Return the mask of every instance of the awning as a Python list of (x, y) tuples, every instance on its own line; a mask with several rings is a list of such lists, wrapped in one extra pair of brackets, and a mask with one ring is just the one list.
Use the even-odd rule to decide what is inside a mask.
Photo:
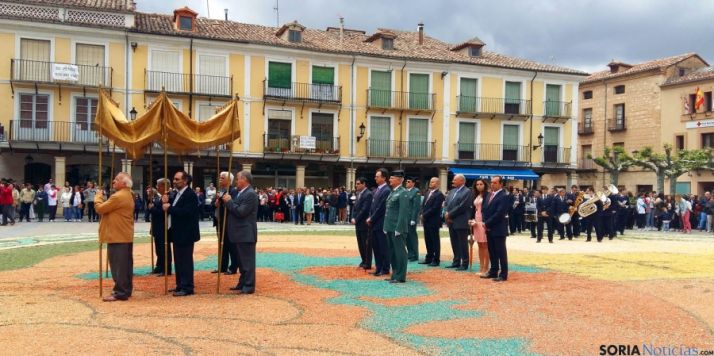
[(496, 169), (486, 169), (468, 168), (452, 167), (448, 169), (454, 174), (463, 174), (467, 179), (490, 178), (496, 175), (502, 176), (504, 179), (511, 180), (536, 180), (540, 178), (535, 172), (529, 169), (520, 170)]

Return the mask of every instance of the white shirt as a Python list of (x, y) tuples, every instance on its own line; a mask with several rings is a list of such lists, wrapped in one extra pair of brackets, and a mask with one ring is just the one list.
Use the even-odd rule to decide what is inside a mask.
[(179, 199), (188, 187), (189, 186), (185, 186), (184, 188), (179, 191), (174, 199), (172, 206), (175, 206), (177, 203)]

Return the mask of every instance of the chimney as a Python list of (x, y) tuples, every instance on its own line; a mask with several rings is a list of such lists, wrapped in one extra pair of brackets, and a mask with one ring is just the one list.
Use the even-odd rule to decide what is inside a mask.
[(339, 16), (340, 26), (340, 33), (339, 31), (340, 37), (340, 44), (341, 46), (343, 42), (344, 32), (344, 17)]
[(225, 21), (228, 21), (228, 10), (226, 7), (224, 10)]
[(419, 45), (421, 45), (423, 44), (424, 34), (424, 24), (420, 22), (418, 25), (419, 40), (418, 41)]

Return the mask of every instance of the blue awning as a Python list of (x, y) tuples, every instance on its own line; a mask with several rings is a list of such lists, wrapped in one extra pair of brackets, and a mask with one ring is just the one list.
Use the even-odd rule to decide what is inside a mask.
[(536, 180), (540, 177), (535, 172), (529, 169), (522, 170), (508, 169), (486, 169), (468, 168), (452, 167), (448, 169), (454, 174), (463, 174), (467, 179), (490, 178), (496, 175), (502, 176), (504, 179), (511, 180)]

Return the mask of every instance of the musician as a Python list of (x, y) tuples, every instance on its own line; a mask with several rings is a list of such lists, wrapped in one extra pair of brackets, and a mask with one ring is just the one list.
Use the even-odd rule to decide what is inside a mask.
[(627, 193), (624, 189), (619, 192), (617, 196), (617, 201), (618, 207), (616, 221), (616, 227), (617, 231), (619, 231), (621, 236), (624, 235), (624, 231), (627, 224), (630, 210), (629, 207), (629, 199)]
[[(616, 218), (619, 206), (621, 206), (618, 203), (619, 199), (617, 194), (611, 194), (607, 197), (610, 199), (610, 204), (608, 209), (604, 209), (604, 214), (602, 219), (602, 223), (605, 235), (608, 235), (609, 240), (613, 240), (616, 235)], [(603, 192), (609, 192), (608, 187), (603, 187)]]
[[(533, 196), (533, 193), (529, 191), (529, 189), (524, 187), (521, 191), (521, 194), (524, 200), (524, 202), (529, 202)], [(525, 206), (524, 209), (524, 217), (521, 221), (521, 231), (525, 231), (530, 228), (531, 223), (525, 221)]]
[(580, 220), (577, 211), (578, 206), (574, 206), (580, 193), (578, 185), (571, 185), (571, 191), (566, 194), (566, 199), (571, 207), (575, 208), (575, 212), (572, 216), (570, 224), (566, 225), (566, 233), (569, 239), (576, 238), (580, 236)]
[[(586, 231), (587, 237), (586, 242), (590, 242), (593, 228), (595, 229), (596, 237), (598, 242), (602, 242), (604, 235), (604, 231), (602, 224), (603, 208), (603, 204), (598, 198), (594, 203), (597, 209), (594, 213), (588, 216), (583, 218), (583, 224), (585, 233)], [(587, 195), (591, 197), (595, 197), (595, 193), (593, 188), (587, 188)]]
[(525, 222), (527, 228), (530, 230), (531, 238), (536, 238), (537, 221), (538, 209), (537, 210), (538, 201), (541, 196), (540, 192), (534, 189), (535, 195), (532, 193), (525, 197), (526, 201), (526, 211), (525, 216), (532, 215), (536, 215), (536, 221)]
[[(565, 239), (565, 225), (560, 222), (559, 217), (563, 214), (568, 213), (568, 209), (570, 205), (567, 203), (564, 189), (558, 189), (557, 194), (553, 199), (550, 207), (551, 211), (552, 222), (556, 228), (560, 237), (560, 241)], [(572, 238), (569, 239), (572, 240)]]
[(537, 237), (537, 243), (540, 243), (543, 237), (543, 233), (544, 225), (547, 225), (548, 233), (548, 239), (550, 243), (553, 243), (553, 230), (551, 222), (551, 217), (549, 211), (550, 211), (551, 199), (548, 195), (548, 188), (545, 186), (541, 187), (542, 194), (536, 190), (535, 194), (537, 207), (538, 216), (537, 223), (538, 232)]
[(516, 232), (521, 233), (523, 230), (522, 223), (525, 212), (525, 199), (521, 192), (519, 188), (513, 188), (511, 196), (512, 204), (509, 213), (510, 233), (515, 234)]

